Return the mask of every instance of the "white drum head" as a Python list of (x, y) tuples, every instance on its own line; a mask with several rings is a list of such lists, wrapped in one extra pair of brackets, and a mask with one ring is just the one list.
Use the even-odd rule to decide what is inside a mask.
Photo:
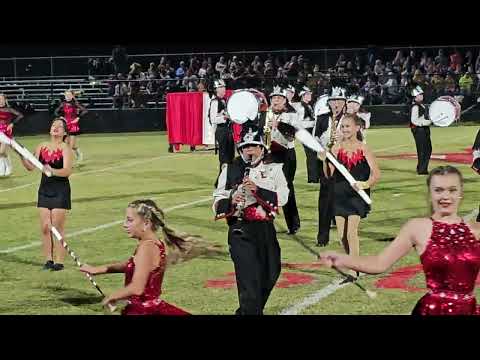
[(441, 127), (447, 127), (451, 125), (455, 121), (456, 117), (456, 109), (454, 105), (448, 101), (439, 99), (434, 101), (431, 105), (429, 109), (429, 115), (431, 120), (434, 125)]
[(234, 123), (242, 124), (249, 120), (254, 120), (257, 118), (259, 109), (259, 103), (255, 95), (250, 92), (251, 91), (241, 90), (232, 94), (229, 99), (227, 105), (227, 111), (230, 118)]
[(330, 107), (329, 109), (328, 103), (329, 95), (323, 95), (319, 97), (316, 103), (314, 108), (314, 112), (315, 116), (326, 114), (330, 112)]

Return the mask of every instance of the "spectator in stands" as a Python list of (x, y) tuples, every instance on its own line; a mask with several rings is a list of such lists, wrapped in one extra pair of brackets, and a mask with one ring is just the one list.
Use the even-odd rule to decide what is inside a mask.
[(141, 81), (146, 79), (142, 70), (140, 63), (133, 63), (130, 68), (130, 71), (128, 76), (129, 84), (130, 105), (135, 108), (142, 106), (142, 102), (141, 85)]
[(469, 96), (471, 95), (474, 80), (470, 70), (467, 70), (459, 80), (459, 87), (462, 95)]
[(123, 46), (119, 45), (118, 45), (116, 46), (115, 46), (112, 52), (112, 56), (114, 68), (114, 73), (117, 73), (126, 74), (128, 70), (128, 55), (126, 50)]
[(477, 75), (477, 92), (480, 88), (480, 52), (475, 62), (475, 68), (474, 66), (476, 77)]
[(122, 109), (129, 104), (128, 103), (129, 89), (124, 77), (123, 74), (119, 73), (116, 78), (117, 82), (115, 84), (113, 98), (113, 104), (114, 108), (121, 109)]
[(425, 70), (427, 69), (428, 63), (427, 65), (428, 55), (426, 51), (423, 51), (420, 60), (419, 66)]
[(344, 69), (346, 68), (347, 62), (344, 54), (342, 53), (341, 52), (335, 66), (338, 72), (339, 69)]
[(208, 62), (207, 61), (203, 61), (201, 67), (198, 71), (198, 74), (199, 78), (205, 78), (207, 75)]
[(186, 73), (185, 61), (181, 61), (180, 64), (175, 73), (176, 77), (177, 78), (182, 80)]
[(445, 54), (443, 49), (439, 49), (438, 54), (435, 58), (435, 62), (443, 67), (447, 67), (448, 65), (448, 59), (446, 55)]
[(473, 67), (474, 64), (473, 55), (472, 51), (468, 50), (463, 60), (463, 67), (466, 72), (469, 68), (471, 66)]
[(405, 61), (405, 56), (404, 58), (403, 54), (401, 50), (398, 50), (394, 59), (392, 62), (393, 65), (401, 68), (403, 65)]
[(436, 73), (432, 76), (431, 81), (431, 83), (434, 97), (437, 98), (441, 96), (443, 96), (445, 87), (445, 80), (441, 74), (440, 73)]
[(457, 49), (455, 49), (453, 53), (450, 56), (450, 70), (455, 71), (456, 71), (459, 65), (461, 66), (463, 60), (461, 55)]
[(389, 72), (387, 81), (382, 85), (382, 93), (383, 103), (386, 104), (394, 104), (398, 103), (400, 99), (400, 95), (398, 87), (398, 83), (396, 77), (396, 76), (393, 72)]
[(445, 90), (446, 94), (450, 96), (454, 96), (456, 93), (457, 85), (452, 73), (449, 72), (446, 77), (445, 82)]
[(375, 63), (374, 70), (373, 69), (374, 74), (378, 76), (383, 75), (385, 67), (380, 59), (377, 59)]

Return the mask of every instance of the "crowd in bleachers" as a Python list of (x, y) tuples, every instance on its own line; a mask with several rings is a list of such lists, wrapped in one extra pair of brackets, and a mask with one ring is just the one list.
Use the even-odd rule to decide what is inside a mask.
[(460, 51), (456, 49), (432, 49), (419, 52), (414, 50), (406, 51), (398, 50), (395, 56), (379, 55), (373, 50), (346, 55), (341, 53), (331, 63), (326, 65), (318, 58), (320, 54), (309, 53), (308, 58), (303, 54), (290, 56), (273, 54), (218, 56), (220, 57), (194, 55), (186, 58), (170, 57), (161, 57), (158, 62), (142, 63), (129, 61), (125, 50), (116, 48), (110, 59), (101, 64), (93, 59), (90, 76), (109, 74), (110, 92), (116, 107), (144, 107), (149, 102), (158, 103), (164, 101), (167, 93), (189, 91), (208, 91), (214, 79), (224, 79), (230, 89), (256, 88), (267, 93), (276, 85), (292, 84), (298, 88), (307, 84), (317, 96), (325, 93), (332, 81), (342, 82), (345, 86), (357, 89), (366, 98), (365, 105), (400, 104), (407, 102), (408, 87), (413, 83), (420, 84), (425, 90), (427, 101), (443, 95), (462, 97), (470, 101), (480, 88), (480, 54), (473, 55), (479, 49), (473, 49)]

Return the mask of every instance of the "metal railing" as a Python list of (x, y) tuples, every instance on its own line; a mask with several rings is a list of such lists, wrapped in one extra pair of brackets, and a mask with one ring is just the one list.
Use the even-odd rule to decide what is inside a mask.
[[(194, 56), (206, 58), (211, 57), (214, 62), (221, 56), (231, 57), (237, 55), (243, 62), (257, 55), (263, 57), (269, 54), (276, 57), (280, 57), (283, 61), (287, 61), (291, 56), (303, 54), (307, 56), (311, 64), (318, 64), (322, 71), (334, 66), (339, 55), (343, 53), (350, 60), (356, 53), (364, 59), (370, 52), (375, 52), (379, 58), (388, 59), (393, 59), (396, 51), (414, 50), (418, 54), (426, 50), (433, 57), (437, 55), (432, 50), (442, 49), (452, 51), (456, 49), (461, 51), (472, 50), (476, 59), (480, 45), (445, 45), (443, 46), (395, 46), (371, 49), (366, 47), (349, 48), (309, 49), (280, 49), (259, 51), (255, 50), (244, 50), (220, 52), (204, 52), (200, 51), (194, 52), (138, 54), (128, 55), (129, 63), (138, 62), (146, 65), (151, 62), (157, 63), (163, 56), (173, 61), (175, 65), (181, 60)], [(13, 79), (32, 78), (73, 77), (85, 76), (89, 69), (88, 59), (97, 59), (109, 60), (112, 55), (86, 55), (84, 56), (57, 56), (0, 58), (0, 78), (7, 80)], [(96, 77), (113, 73), (96, 74)], [(76, 73), (82, 75), (71, 75)]]

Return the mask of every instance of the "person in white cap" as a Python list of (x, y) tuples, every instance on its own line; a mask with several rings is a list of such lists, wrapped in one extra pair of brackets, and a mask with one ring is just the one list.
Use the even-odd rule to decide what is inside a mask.
[(411, 93), (413, 100), (410, 112), (410, 127), (415, 141), (418, 161), (416, 170), (418, 175), (428, 175), (428, 167), (432, 151), (432, 147), (430, 135), (430, 126), (432, 123), (428, 116), (428, 110), (423, 103), (424, 97), (424, 91), (420, 86), (416, 86)]
[(274, 221), (280, 207), (286, 204), (289, 193), (288, 185), (282, 170), (282, 164), (273, 163), (269, 158), (268, 149), (264, 143), (262, 129), (253, 122), (249, 121), (242, 125), (241, 139), (237, 148), (240, 155), (223, 169), (217, 181), (217, 187), (213, 194), (214, 200), (213, 209), (216, 215), (216, 219), (226, 219), (229, 226), (228, 239), (230, 254), (234, 264), (239, 304), (236, 315), (262, 315), (269, 296), (279, 277), (281, 270), (281, 258), (280, 247), (277, 239)]
[[(297, 112), (299, 117), (299, 121), (303, 128), (312, 133), (314, 128), (315, 122), (314, 110), (310, 104), (312, 100), (312, 91), (307, 87), (305, 85), (299, 93), (301, 101), (293, 104)], [(317, 153), (305, 146), (304, 147), (306, 156), (307, 178), (308, 183), (319, 183), (319, 161), (317, 157)]]
[(352, 95), (347, 98), (347, 105), (346, 114), (355, 114), (360, 120), (362, 125), (360, 130), (357, 135), (357, 139), (366, 143), (366, 129), (370, 128), (371, 113), (366, 111), (362, 108), (364, 97), (355, 94)]
[[(328, 99), (328, 105), (330, 109), (329, 113), (323, 114), (316, 117), (314, 131), (314, 136), (318, 138), (322, 146), (326, 149), (330, 150), (337, 141), (340, 140), (337, 133), (337, 129), (346, 111), (346, 90), (341, 87), (332, 87)], [(325, 174), (323, 170), (323, 162), (319, 162), (319, 173), (320, 189), (318, 201), (318, 211), (319, 221), (317, 237), (317, 246), (326, 246), (329, 242), (329, 235), (332, 221), (334, 220), (334, 187), (335, 183), (332, 174)], [(330, 168), (326, 167), (328, 172)]]
[(226, 112), (227, 105), (225, 100), (226, 90), (226, 83), (222, 80), (214, 80), (214, 87), (216, 94), (210, 102), (209, 115), (210, 124), (216, 128), (215, 133), (215, 138), (218, 148), (220, 168), (226, 164), (231, 163), (234, 157), (235, 152), (235, 148), (233, 136), (233, 132), (231, 126), (231, 122)]
[(297, 166), (295, 147), (295, 128), (301, 126), (299, 123), (298, 115), (294, 108), (287, 103), (287, 91), (277, 86), (270, 95), (271, 99), (271, 108), (267, 111), (264, 129), (264, 133), (270, 136), (270, 141), (267, 140), (267, 146), (269, 146), (273, 161), (277, 163), (283, 163), (283, 171), (287, 180), (290, 192), (287, 204), (283, 208), (284, 215), (288, 229), (288, 234), (293, 235), (299, 231), (300, 227), (300, 219), (295, 196), (294, 182)]

